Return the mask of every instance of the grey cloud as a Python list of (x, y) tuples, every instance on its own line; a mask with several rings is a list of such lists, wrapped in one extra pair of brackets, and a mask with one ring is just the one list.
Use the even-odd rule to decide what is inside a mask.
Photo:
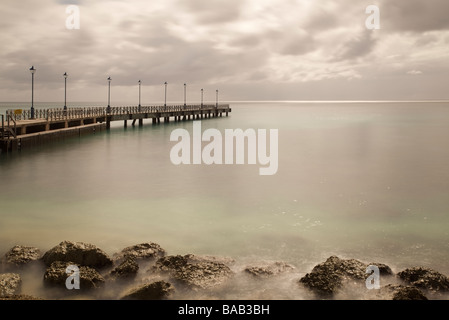
[(182, 11), (182, 9), (193, 14), (195, 17), (198, 23), (205, 24), (214, 24), (227, 22), (236, 20), (240, 15), (240, 8), (244, 3), (244, 1), (238, 0), (216, 0), (212, 1), (196, 0), (179, 0), (178, 5)]
[(313, 38), (309, 34), (303, 33), (297, 33), (295, 34), (289, 35), (288, 39), (286, 39), (280, 48), (280, 53), (286, 55), (302, 55), (315, 50), (315, 42)]
[(338, 61), (345, 60), (351, 60), (364, 57), (369, 54), (376, 45), (377, 41), (373, 36), (373, 32), (369, 30), (362, 30), (357, 36), (346, 41), (337, 51), (336, 56), (333, 58)]
[(449, 30), (449, 21), (448, 17), (449, 7), (449, 1), (445, 0), (429, 0), (425, 1), (419, 0), (401, 0), (389, 1), (385, 0), (380, 4), (381, 16), (381, 27), (388, 30), (416, 32), (422, 32), (438, 30)]
[(263, 36), (259, 34), (252, 34), (250, 35), (246, 34), (244, 35), (237, 35), (237, 37), (233, 40), (230, 43), (231, 46), (239, 47), (241, 48), (252, 47), (252, 48), (256, 47), (260, 45), (263, 39)]
[[(443, 15), (448, 12), (446, 2), (435, 0), (421, 3), (415, 0), (380, 1), (382, 30), (375, 32), (364, 29), (365, 7), (371, 2), (365, 1), (355, 6), (353, 1), (289, 1), (281, 2), (267, 1), (262, 5), (242, 0), (215, 1), (183, 0), (157, 1), (152, 4), (134, 0), (127, 2), (104, 0), (100, 2), (73, 2), (81, 4), (81, 29), (68, 31), (64, 27), (65, 17), (64, 0), (20, 1), (4, 0), (0, 5), (3, 49), (0, 55), (3, 62), (0, 66), (0, 91), (22, 90), (24, 99), (29, 97), (30, 66), (34, 64), (37, 69), (36, 80), (39, 88), (48, 87), (49, 100), (53, 99), (52, 93), (60, 94), (63, 73), (68, 71), (71, 88), (79, 87), (79, 99), (95, 96), (95, 89), (104, 87), (108, 76), (112, 76), (114, 86), (131, 87), (140, 79), (148, 86), (159, 86), (165, 81), (172, 85), (187, 82), (193, 86), (220, 83), (220, 88), (226, 88), (230, 99), (239, 98), (244, 99), (305, 98), (297, 94), (298, 87), (307, 91), (307, 98), (331, 99), (339, 87), (345, 99), (352, 99), (355, 86), (358, 93), (380, 87), (370, 98), (381, 99), (377, 94), (388, 82), (400, 76), (409, 81), (427, 81), (431, 83), (447, 79), (447, 63), (444, 59), (444, 41), (449, 42), (448, 33), (426, 31), (448, 29)], [(393, 62), (382, 56), (386, 42), (390, 46), (384, 50), (391, 56), (414, 50), (417, 54), (408, 56), (405, 62), (399, 58)], [(327, 71), (342, 74), (337, 80), (331, 81), (319, 75)], [(351, 74), (361, 75), (362, 79), (354, 79), (348, 86), (342, 80), (351, 78)], [(404, 98), (409, 93), (405, 84), (397, 95)], [(422, 71), (422, 75), (413, 77), (406, 73), (412, 70)], [(391, 37), (397, 37), (398, 41), (393, 42)], [(400, 37), (401, 33), (406, 33), (406, 38)], [(363, 100), (363, 94), (356, 97)]]
[(260, 33), (249, 35), (237, 36), (237, 38), (230, 42), (231, 45), (242, 50), (249, 50), (254, 49), (259, 50), (266, 50), (266, 52), (277, 53), (284, 55), (302, 55), (307, 53), (316, 49), (315, 45), (315, 41), (311, 35), (298, 27), (287, 32), (280, 30), (271, 30), (264, 33)]
[(267, 71), (257, 70), (255, 71), (250, 73), (246, 79), (252, 82), (255, 81), (260, 81), (269, 79), (269, 76)]
[(65, 5), (78, 5), (82, 4), (83, 1), (79, 0), (58, 0), (57, 3)]
[(321, 7), (322, 6), (317, 5), (317, 7), (313, 8), (308, 16), (306, 21), (303, 23), (305, 30), (313, 30), (314, 32), (319, 31), (327, 30), (338, 26), (338, 19), (335, 12), (331, 12), (325, 8)]
[(435, 43), (439, 41), (439, 39), (437, 35), (426, 34), (424, 37), (424, 35), (419, 37), (415, 40), (415, 45), (418, 47), (422, 47), (430, 45)]

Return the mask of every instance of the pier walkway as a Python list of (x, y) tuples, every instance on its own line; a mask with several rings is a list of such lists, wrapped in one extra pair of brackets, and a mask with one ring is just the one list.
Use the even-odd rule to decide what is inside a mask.
[(153, 124), (160, 124), (162, 119), (165, 124), (171, 120), (178, 121), (193, 120), (207, 118), (227, 116), (232, 110), (228, 104), (205, 104), (203, 105), (144, 106), (66, 108), (36, 109), (33, 118), (30, 110), (7, 110), (6, 115), (1, 115), (0, 139), (0, 152), (8, 152), (21, 149), (25, 146), (36, 145), (70, 136), (79, 135), (86, 133), (94, 133), (98, 131), (109, 129), (111, 121), (123, 121), (126, 128), (129, 121), (133, 125), (143, 126), (143, 119), (151, 119)]

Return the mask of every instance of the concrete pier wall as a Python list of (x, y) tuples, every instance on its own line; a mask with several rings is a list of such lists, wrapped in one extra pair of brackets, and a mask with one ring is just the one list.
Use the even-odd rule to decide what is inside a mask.
[(51, 130), (17, 136), (17, 138), (11, 138), (7, 140), (0, 140), (0, 152), (3, 153), (18, 151), (22, 149), (27, 149), (58, 141), (61, 142), (68, 138), (79, 137), (85, 135), (94, 134), (106, 130), (106, 123), (95, 123), (76, 127)]

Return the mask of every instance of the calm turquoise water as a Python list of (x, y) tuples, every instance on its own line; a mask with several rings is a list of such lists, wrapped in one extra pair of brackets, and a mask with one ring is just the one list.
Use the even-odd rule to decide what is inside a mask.
[[(282, 260), (294, 265), (299, 273), (309, 272), (313, 266), (331, 255), (357, 259), (369, 263), (375, 261), (389, 264), (396, 272), (415, 265), (427, 266), (449, 275), (448, 253), (449, 245), (449, 103), (303, 103), (289, 102), (239, 103), (231, 103), (232, 111), (229, 117), (206, 119), (201, 122), (203, 130), (214, 127), (224, 134), (224, 129), (279, 129), (279, 170), (275, 176), (259, 176), (259, 165), (172, 165), (169, 152), (175, 143), (170, 141), (170, 133), (178, 127), (192, 132), (192, 122), (152, 125), (148, 120), (142, 128), (115, 123), (111, 131), (0, 157), (0, 255), (16, 244), (37, 246), (44, 251), (64, 240), (91, 242), (112, 254), (129, 245), (150, 241), (158, 243), (171, 254), (195, 253), (232, 257), (243, 265), (264, 260)], [(240, 292), (236, 297), (257, 297), (248, 292)], [(300, 298), (305, 296), (294, 293), (286, 297)], [(3, 115), (6, 105), (1, 104), (0, 111)]]

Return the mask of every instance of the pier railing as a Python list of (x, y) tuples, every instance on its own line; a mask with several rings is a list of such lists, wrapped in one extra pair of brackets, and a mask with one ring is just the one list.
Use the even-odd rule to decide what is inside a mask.
[[(3, 139), (12, 137), (16, 138), (17, 136), (16, 131), (17, 133), (16, 121), (11, 115), (7, 115), (7, 125), (5, 126), (4, 114), (3, 116), (2, 114), (1, 117), (0, 138)], [(13, 125), (10, 124), (13, 123)]]
[(90, 117), (98, 117), (111, 115), (134, 114), (162, 113), (171, 112), (194, 111), (209, 110), (217, 108), (224, 109), (230, 109), (228, 104), (204, 104), (202, 105), (186, 105), (158, 106), (131, 106), (109, 107), (70, 107), (65, 110), (62, 108), (36, 109), (34, 111), (34, 118), (32, 118), (31, 110), (20, 110), (20, 113), (15, 110), (6, 110), (6, 118), (16, 121), (25, 120), (46, 120), (48, 121), (70, 119), (76, 119)]

